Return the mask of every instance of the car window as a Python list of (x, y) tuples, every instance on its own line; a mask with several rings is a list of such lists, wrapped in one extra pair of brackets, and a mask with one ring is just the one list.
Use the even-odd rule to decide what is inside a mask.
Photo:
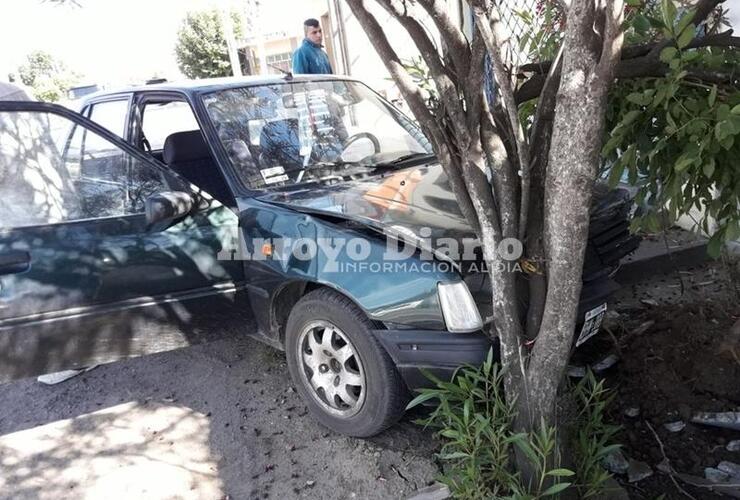
[[(121, 100), (107, 101), (93, 104), (89, 112), (89, 118), (118, 136), (124, 139), (126, 120), (128, 111), (129, 103), (128, 99)], [(87, 146), (88, 151), (93, 151), (102, 152), (109, 148), (108, 142), (90, 136)]]
[[(175, 177), (165, 177), (162, 171), (130, 154), (105, 138), (63, 116), (48, 112), (0, 112), (0, 229), (143, 213), (146, 198), (158, 192), (183, 189)], [(68, 134), (60, 134), (59, 130), (68, 130)]]
[(145, 103), (142, 113), (142, 130), (152, 150), (159, 150), (163, 149), (166, 138), (173, 133), (194, 130), (196, 130), (200, 128), (193, 112), (189, 104), (183, 101), (172, 101), (164, 103)]
[(289, 82), (219, 90), (205, 95), (203, 103), (235, 170), (249, 186), (255, 189), (287, 187), (312, 182), (334, 182), (372, 171), (373, 166), (416, 155), (424, 155), (430, 152), (426, 139), (417, 127), (368, 88), (356, 81), (326, 81)]

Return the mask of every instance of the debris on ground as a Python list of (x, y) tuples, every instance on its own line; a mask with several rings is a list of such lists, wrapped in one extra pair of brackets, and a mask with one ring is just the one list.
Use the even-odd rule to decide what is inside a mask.
[(736, 498), (740, 498), (740, 486), (736, 484), (732, 484), (714, 483), (707, 479), (706, 478), (683, 473), (677, 473), (675, 476), (685, 483), (692, 486), (702, 488), (702, 491), (707, 492), (701, 497), (706, 498), (715, 498), (706, 496), (712, 492)]
[(713, 483), (725, 483), (729, 481), (730, 477), (728, 473), (716, 468), (708, 467), (704, 471), (706, 479)]
[(666, 423), (664, 424), (664, 428), (670, 432), (676, 433), (681, 431), (686, 427), (686, 423), (682, 421), (674, 421), (676, 422), (672, 422)]
[(737, 480), (740, 481), (740, 466), (739, 464), (727, 461), (721, 461), (717, 467), (720, 470), (726, 473), (731, 476), (733, 480)]
[(604, 482), (601, 494), (603, 500), (630, 500), (629, 493), (621, 486), (617, 480), (611, 477)]
[(621, 475), (627, 473), (630, 464), (620, 449), (616, 449), (605, 456), (602, 462), (604, 468), (610, 472)]
[(406, 500), (445, 500), (451, 497), (451, 492), (448, 486), (439, 482), (435, 482), (435, 483), (419, 490), (410, 496), (407, 497)]
[(653, 474), (652, 468), (646, 463), (641, 461), (631, 459), (629, 462), (629, 466), (627, 471), (628, 479), (629, 483), (634, 483), (642, 480), (649, 477)]
[[(620, 362), (603, 375), (607, 387), (614, 390), (614, 399), (607, 419), (623, 428), (613, 441), (622, 445), (622, 453), (626, 458), (643, 462), (654, 470), (654, 474), (636, 483), (617, 477), (633, 499), (687, 498), (682, 489), (695, 498), (720, 500), (731, 494), (726, 482), (722, 487), (722, 494), (705, 476), (705, 467), (720, 470), (718, 464), (724, 460), (740, 464), (740, 435), (736, 430), (691, 422), (698, 413), (740, 412), (740, 363), (724, 348), (740, 318), (740, 303), (734, 287), (720, 261), (709, 263), (680, 273), (686, 289), (683, 293), (676, 273), (652, 277), (649, 283), (622, 287), (609, 310), (619, 313), (619, 321), (614, 321), (609, 331), (594, 337), (576, 351), (570, 363), (574, 366), (592, 366), (608, 353), (618, 352)], [(641, 299), (654, 299), (658, 305), (645, 306)], [(680, 426), (676, 422), (685, 423), (680, 432), (671, 432)], [(696, 284), (713, 281), (711, 285), (700, 287)], [(695, 482), (684, 482), (680, 475)]]
[[(615, 365), (619, 361), (619, 357), (615, 354), (609, 354), (601, 360), (589, 366), (594, 373), (600, 373), (605, 371)], [(570, 365), (567, 368), (567, 375), (572, 378), (584, 378), (589, 367)]]
[(619, 357), (615, 354), (612, 353), (607, 356), (592, 366), (592, 370), (596, 373), (599, 373), (605, 371), (615, 365), (619, 361)]
[(636, 418), (640, 413), (640, 409), (637, 407), (629, 407), (624, 410), (624, 415), (631, 418)]
[(46, 385), (54, 385), (59, 384), (86, 372), (92, 370), (99, 365), (93, 365), (89, 367), (78, 369), (66, 370), (58, 372), (41, 375), (37, 377), (37, 381)]
[(711, 426), (735, 430), (740, 430), (740, 412), (704, 412), (696, 414), (692, 419), (692, 422), (701, 424)]

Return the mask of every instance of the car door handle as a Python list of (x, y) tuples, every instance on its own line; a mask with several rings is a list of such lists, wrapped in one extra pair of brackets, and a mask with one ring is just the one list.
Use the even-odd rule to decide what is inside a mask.
[(18, 274), (27, 271), (30, 267), (31, 261), (31, 257), (29, 253), (25, 251), (12, 251), (10, 252), (0, 253), (0, 275)]

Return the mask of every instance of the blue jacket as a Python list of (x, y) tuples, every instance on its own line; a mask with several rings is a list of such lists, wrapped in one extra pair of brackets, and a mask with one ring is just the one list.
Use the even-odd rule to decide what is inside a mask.
[(292, 66), (294, 74), (331, 74), (333, 73), (328, 56), (322, 49), (320, 45), (316, 45), (307, 39), (304, 39), (302, 45), (292, 54)]

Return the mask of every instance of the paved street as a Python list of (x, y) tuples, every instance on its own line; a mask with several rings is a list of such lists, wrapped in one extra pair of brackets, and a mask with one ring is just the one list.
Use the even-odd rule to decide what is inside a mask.
[(367, 441), (332, 434), (314, 421), (290, 385), (283, 355), (250, 339), (241, 337), (156, 355), (107, 364), (56, 386), (45, 386), (31, 379), (0, 385), (0, 499), (119, 498), (280, 498), (303, 497), (332, 498), (398, 498), (428, 484), (437, 473), (431, 435), (407, 420), (382, 435)]

